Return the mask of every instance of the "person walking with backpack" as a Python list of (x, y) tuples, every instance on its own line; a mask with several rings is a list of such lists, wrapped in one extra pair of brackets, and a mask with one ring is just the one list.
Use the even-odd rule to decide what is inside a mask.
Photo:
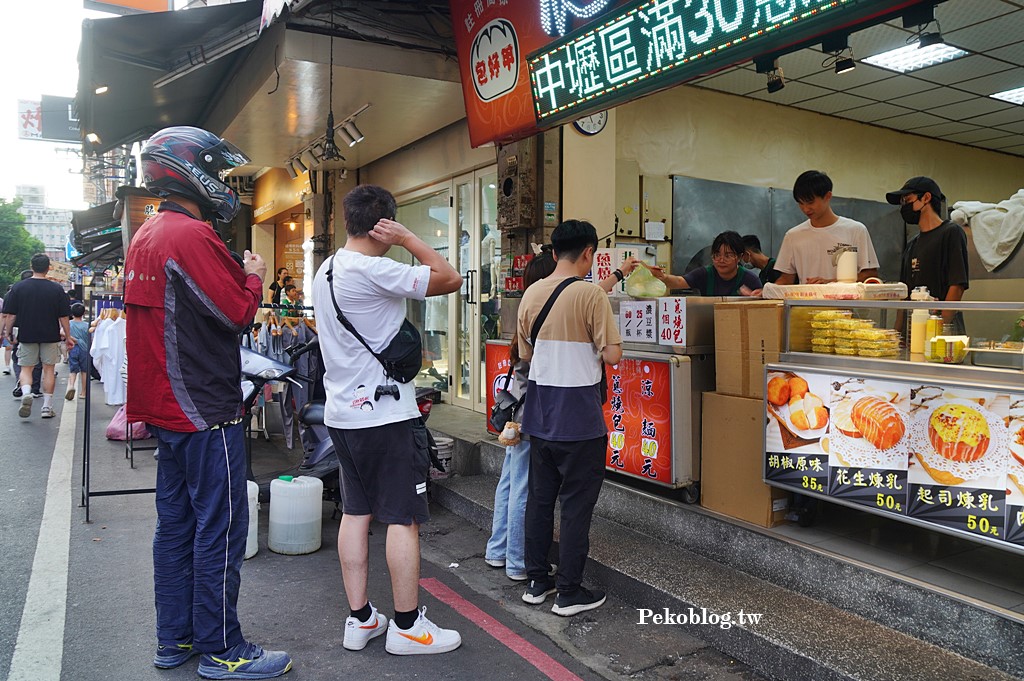
[[(527, 579), (525, 560), (525, 540), (524, 525), (529, 476), (530, 444), (528, 435), (520, 434), (518, 443), (507, 445), (498, 484), (495, 493), (492, 532), (485, 549), (485, 562), (493, 568), (504, 568), (508, 578), (514, 581), (523, 581)], [(508, 391), (520, 402), (511, 416), (513, 421), (519, 422), (526, 396), (530, 364), (519, 356), (518, 336), (514, 331), (509, 349), (513, 380), (509, 385)], [(551, 274), (555, 268), (555, 262), (550, 253), (544, 252), (530, 260), (523, 274), (524, 291), (537, 281)]]

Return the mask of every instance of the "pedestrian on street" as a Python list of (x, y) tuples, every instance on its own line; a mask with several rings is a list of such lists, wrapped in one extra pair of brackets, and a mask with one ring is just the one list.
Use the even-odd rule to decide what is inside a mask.
[[(485, 548), (485, 561), (490, 567), (504, 568), (508, 578), (514, 581), (528, 580), (525, 562), (525, 535), (524, 526), (529, 484), (530, 438), (520, 432), (520, 442), (506, 446), (506, 452), (495, 494), (492, 533)], [(513, 414), (513, 421), (520, 423), (526, 399), (530, 366), (519, 354), (518, 334), (514, 331), (509, 348), (514, 380), (509, 385), (509, 392), (521, 402)], [(552, 274), (557, 265), (549, 249), (529, 260), (523, 275), (524, 291), (538, 281)], [(625, 260), (620, 268), (597, 284), (608, 293), (636, 268), (640, 261), (631, 256)]]
[[(344, 648), (361, 651), (371, 639), (387, 632), (385, 649), (396, 656), (450, 652), (462, 645), (460, 633), (434, 625), (418, 607), (420, 555), (418, 528), (429, 519), (426, 489), (429, 465), (426, 430), (417, 408), (414, 383), (397, 383), (384, 374), (381, 362), (339, 321), (342, 314), (375, 354), (387, 347), (403, 325), (407, 302), (458, 291), (463, 279), (445, 258), (395, 219), (396, 203), (389, 191), (377, 186), (359, 185), (345, 196), (343, 203), (347, 238), (345, 246), (324, 262), (314, 278), (314, 304), (325, 370), (326, 405), (324, 419), (339, 457), (344, 513), (339, 527), (338, 550), (350, 615), (345, 621)], [(390, 622), (368, 601), (368, 531), (373, 518), (387, 525), (386, 558), (391, 579), (395, 617)], [(407, 265), (384, 256), (395, 245), (402, 247), (421, 265)]]
[(88, 378), (87, 368), (89, 363), (89, 352), (90, 344), (89, 323), (84, 321), (85, 307), (82, 302), (75, 302), (70, 307), (72, 318), (70, 322), (70, 332), (75, 341), (75, 345), (68, 354), (69, 373), (65, 398), (68, 402), (74, 399), (76, 392), (76, 384), (80, 382), (80, 397), (85, 398), (85, 385)]
[[(521, 430), (531, 438), (529, 495), (526, 510), (526, 567), (530, 583), (522, 598), (526, 603), (539, 604), (557, 590), (553, 613), (567, 617), (601, 606), (606, 594), (582, 587), (582, 578), (589, 547), (589, 532), (593, 511), (603, 482), (608, 433), (603, 412), (604, 364), (616, 364), (622, 356), (621, 337), (604, 288), (579, 280), (591, 270), (598, 239), (594, 226), (587, 221), (569, 220), (557, 226), (551, 236), (556, 266), (554, 273), (525, 291), (519, 307), (517, 330), (520, 356), (531, 363), (526, 403)], [(559, 560), (555, 582), (549, 576), (549, 553), (553, 539), (554, 507), (557, 498), (561, 501)]]
[[(492, 523), (492, 533), (485, 548), (485, 562), (491, 567), (504, 568), (508, 578), (514, 581), (526, 581), (524, 522), (529, 479), (530, 443), (528, 436), (520, 434), (520, 442), (505, 446), (505, 456), (496, 490)], [(530, 364), (519, 356), (517, 336), (514, 332), (509, 351), (513, 374), (508, 390), (520, 403), (512, 415), (512, 420), (519, 423), (526, 397)], [(556, 264), (550, 253), (544, 252), (529, 261), (523, 275), (524, 290), (553, 272)]]
[(26, 418), (30, 416), (34, 397), (32, 392), (33, 370), (37, 363), (42, 362), (42, 377), (41, 384), (43, 405), (40, 411), (41, 418), (55, 417), (52, 401), (55, 384), (55, 366), (60, 359), (59, 345), (62, 331), (66, 346), (69, 350), (75, 345), (69, 327), (70, 306), (68, 297), (60, 285), (46, 278), (50, 265), (50, 258), (44, 254), (35, 254), (31, 260), (32, 276), (15, 284), (5, 300), (4, 312), (0, 317), (0, 336), (13, 342), (13, 327), (18, 327), (18, 363), (20, 367), (19, 381), (21, 390), (19, 417)]
[(250, 162), (234, 145), (202, 129), (182, 126), (161, 129), (147, 141), (140, 154), (146, 189), (165, 199), (155, 216), (147, 220), (132, 239), (125, 262), (126, 337), (128, 365), (127, 422), (145, 421), (159, 443), (156, 488), (157, 524), (153, 544), (157, 645), (153, 665), (164, 670), (177, 667), (201, 653), (198, 674), (207, 679), (262, 679), (280, 676), (292, 668), (288, 653), (267, 650), (244, 639), (236, 611), (248, 527), (248, 505), (238, 336), (253, 319), (261, 299), (266, 265), (260, 256), (246, 251), (240, 268), (210, 223), (231, 221), (240, 207), (238, 195), (219, 179), (221, 172)]

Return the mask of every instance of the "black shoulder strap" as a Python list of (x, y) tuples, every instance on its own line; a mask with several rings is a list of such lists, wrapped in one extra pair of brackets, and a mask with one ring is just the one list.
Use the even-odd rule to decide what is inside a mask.
[(581, 280), (577, 277), (569, 277), (557, 286), (541, 310), (531, 329), (531, 346), (535, 347), (538, 334), (556, 299), (568, 285)]
[(335, 256), (332, 255), (328, 271), (327, 276), (332, 302), (337, 314), (335, 315), (339, 321), (383, 366), (383, 362), (377, 353), (372, 350), (363, 337), (359, 334), (351, 323), (341, 310), (337, 302), (334, 289), (333, 276), (333, 266)]

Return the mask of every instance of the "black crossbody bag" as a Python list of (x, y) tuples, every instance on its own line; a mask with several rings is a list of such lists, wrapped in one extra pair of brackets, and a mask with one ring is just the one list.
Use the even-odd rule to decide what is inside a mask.
[(380, 353), (374, 352), (340, 309), (337, 302), (333, 281), (333, 272), (334, 256), (332, 256), (327, 276), (333, 305), (336, 311), (338, 320), (377, 360), (382, 366), (386, 376), (400, 383), (408, 383), (418, 374), (422, 366), (422, 352), (421, 337), (417, 329), (408, 319), (404, 319), (398, 331), (389, 343)]

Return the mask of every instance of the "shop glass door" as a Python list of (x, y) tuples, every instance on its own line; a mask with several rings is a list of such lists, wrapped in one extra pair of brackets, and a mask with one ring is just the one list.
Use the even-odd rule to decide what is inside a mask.
[(496, 223), (496, 169), (489, 168), (455, 178), (453, 182), (454, 234), (458, 236), (453, 264), (463, 277), (463, 287), (453, 297), (454, 313), (453, 328), (457, 331), (452, 374), (452, 403), (483, 413), (486, 407), (485, 345), (487, 340), (499, 337), (500, 275), (501, 242)]
[[(409, 300), (407, 304), (407, 318), (421, 331), (423, 351), (423, 367), (414, 380), (416, 387), (432, 387), (447, 393), (449, 387), (450, 345), (448, 332), (451, 327), (449, 316), (449, 296), (432, 296), (423, 301)], [(451, 261), (450, 253), (451, 189), (446, 183), (440, 187), (435, 186), (404, 200), (397, 210), (396, 220), (420, 237), (426, 243)], [(388, 251), (388, 255), (408, 264), (418, 264), (406, 250), (401, 248), (393, 248)]]

